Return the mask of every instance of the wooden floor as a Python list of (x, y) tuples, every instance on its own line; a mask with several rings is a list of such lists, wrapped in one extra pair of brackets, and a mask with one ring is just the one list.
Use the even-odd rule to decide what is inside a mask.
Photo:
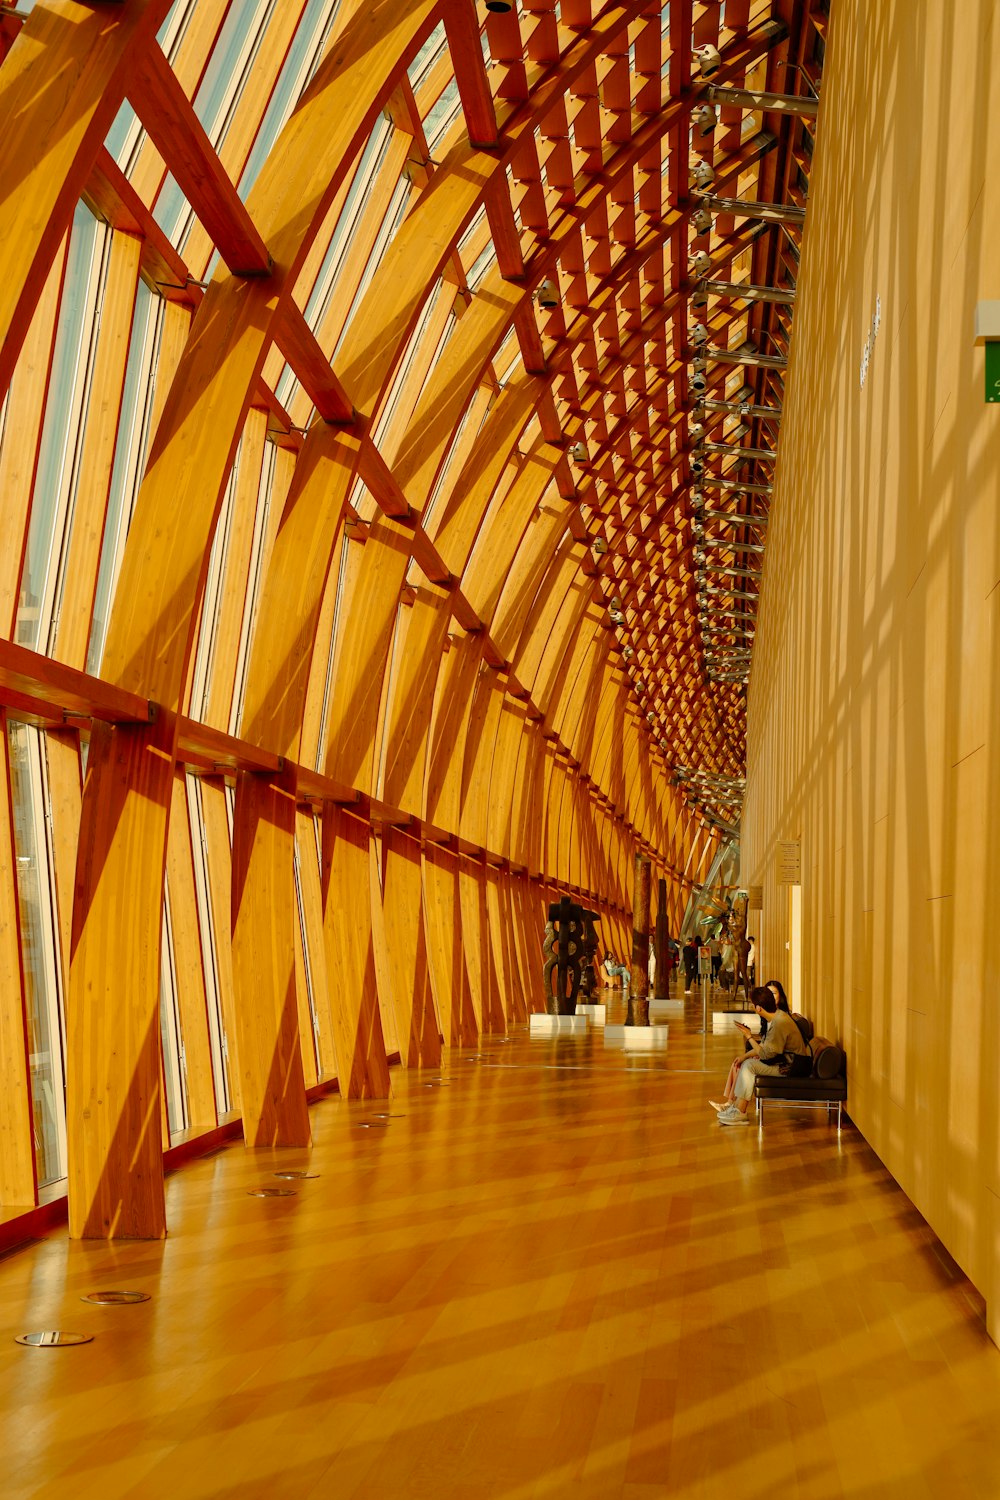
[[(313, 1109), (313, 1150), (248, 1154), (239, 1145), (186, 1168), (168, 1181), (169, 1238), (164, 1244), (68, 1244), (63, 1233), (0, 1261), (0, 1496), (85, 1500), (283, 1497), (665, 1497), (997, 1497), (1000, 1493), (1000, 1354), (987, 1339), (978, 1301), (917, 1214), (851, 1127), (839, 1137), (822, 1116), (776, 1116), (766, 1129), (720, 1129), (706, 1104), (735, 1050), (731, 1033), (699, 1036), (690, 1015), (671, 1023), (669, 1053), (653, 1061), (604, 1050), (600, 1033), (583, 1040), (487, 1042), (478, 1055), (450, 1054), (440, 1075), (395, 1072), (390, 1114), (330, 1099)], [(49, 1326), (94, 1332), (88, 1347), (39, 1351), (14, 1345), (17, 1332)], [(309, 1166), (321, 1175), (284, 1200), (248, 1197), (277, 1166)], [(105, 1287), (146, 1289), (153, 1299), (140, 1307), (97, 1308), (79, 1296)]]

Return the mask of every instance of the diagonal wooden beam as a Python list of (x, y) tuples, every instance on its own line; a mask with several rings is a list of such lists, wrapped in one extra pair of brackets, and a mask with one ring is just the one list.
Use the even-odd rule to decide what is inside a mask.
[(192, 106), (156, 41), (138, 53), (128, 91), (129, 99), (183, 193), (234, 276), (267, 276), (271, 270), (271, 255), (222, 164)]

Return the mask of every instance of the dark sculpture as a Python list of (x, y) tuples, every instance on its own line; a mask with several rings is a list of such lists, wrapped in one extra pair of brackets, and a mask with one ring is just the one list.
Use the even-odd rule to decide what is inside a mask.
[(598, 941), (594, 925), (598, 918), (596, 913), (580, 906), (564, 896), (559, 902), (550, 904), (543, 943), (543, 980), (547, 1013), (557, 1015), (574, 1015), (577, 1001), (582, 992), (584, 999), (589, 1000), (596, 986), (594, 959)]
[(658, 879), (658, 905), (654, 931), (655, 969), (654, 974), (655, 998), (667, 998), (669, 994), (670, 960), (666, 888), (666, 879)]

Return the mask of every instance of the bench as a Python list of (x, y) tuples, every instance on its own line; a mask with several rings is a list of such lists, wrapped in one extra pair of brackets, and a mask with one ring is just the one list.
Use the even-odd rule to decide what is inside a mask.
[(755, 1084), (759, 1125), (763, 1127), (766, 1105), (789, 1107), (826, 1108), (828, 1117), (836, 1104), (838, 1131), (841, 1127), (843, 1105), (847, 1096), (846, 1058), (842, 1048), (822, 1038), (814, 1038), (811, 1044), (812, 1058), (812, 1073), (807, 1076), (774, 1075), (757, 1077)]

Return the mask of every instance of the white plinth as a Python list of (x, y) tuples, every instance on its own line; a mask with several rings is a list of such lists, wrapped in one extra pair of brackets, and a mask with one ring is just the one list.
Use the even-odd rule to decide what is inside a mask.
[(606, 1022), (606, 1005), (600, 1004), (585, 1003), (576, 1005), (576, 1015), (585, 1017), (590, 1025), (604, 1026)]
[(570, 1035), (585, 1035), (588, 1028), (587, 1016), (577, 1015), (551, 1015), (547, 1013), (532, 1013), (529, 1022), (529, 1036), (533, 1038)]
[(681, 1017), (684, 1013), (684, 1001), (680, 999), (667, 998), (657, 999), (649, 999), (649, 1017), (651, 1021), (665, 1020), (670, 1017)]
[(734, 1012), (711, 1012), (713, 1033), (726, 1032), (734, 1032), (740, 1036), (735, 1023), (739, 1022), (746, 1026), (752, 1034), (758, 1034), (760, 1027), (760, 1018), (755, 1012), (745, 1013)]
[(624, 1047), (624, 1034), (627, 1028), (622, 1024), (616, 1024), (614, 1025), (605, 1025), (604, 1032), (604, 1045), (607, 1047)]
[(624, 1052), (645, 1052), (666, 1050), (668, 1042), (668, 1027), (665, 1023), (644, 1027), (624, 1027)]

